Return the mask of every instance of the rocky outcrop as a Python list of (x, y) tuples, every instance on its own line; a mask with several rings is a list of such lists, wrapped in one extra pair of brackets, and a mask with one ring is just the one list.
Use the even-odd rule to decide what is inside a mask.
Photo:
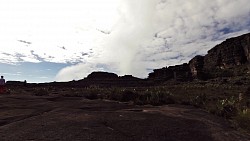
[(98, 80), (99, 79), (104, 80), (109, 79), (107, 80), (114, 79), (118, 79), (118, 75), (114, 73), (104, 72), (93, 72), (87, 76), (87, 79), (93, 79)]
[(185, 63), (181, 65), (172, 66), (168, 67), (169, 69), (173, 71), (174, 77), (175, 80), (182, 81), (187, 81), (192, 80), (192, 76), (190, 68), (188, 64), (186, 63)]
[(155, 72), (150, 73), (148, 78), (151, 80), (158, 81), (165, 81), (173, 79), (175, 80), (182, 81), (187, 81), (192, 79), (192, 75), (188, 64), (186, 63), (185, 63), (181, 65), (171, 66), (167, 68), (167, 67), (161, 69), (157, 69), (153, 71)]
[(208, 51), (208, 54), (204, 56), (204, 66), (203, 70), (209, 78), (226, 77), (232, 77), (241, 75), (245, 75), (249, 72), (250, 56), (250, 33), (242, 35), (241, 36), (228, 39), (220, 44), (215, 46), (215, 47)]
[(203, 70), (204, 64), (204, 56), (197, 56), (195, 57), (189, 61), (189, 65), (192, 76), (192, 78), (197, 79), (204, 79), (204, 74)]
[(152, 70), (154, 71), (151, 73), (149, 73), (149, 77), (147, 77), (151, 80), (160, 81), (164, 81), (169, 80), (174, 78), (174, 72), (170, 69), (166, 67), (165, 68), (159, 69)]
[(215, 46), (215, 47), (208, 51), (208, 53), (204, 58), (204, 68), (207, 69), (222, 68), (220, 69), (229, 68), (239, 65), (242, 65), (250, 62), (250, 33), (246, 34), (241, 36), (228, 39), (220, 44)]
[(81, 84), (78, 86), (87, 86), (85, 87), (96, 85), (94, 86), (105, 87), (132, 87), (143, 86), (147, 86), (152, 85), (150, 82), (144, 79), (142, 79), (134, 77), (131, 75), (118, 76), (118, 75), (114, 73), (104, 72), (93, 72), (87, 76), (87, 78), (77, 81), (76, 81), (74, 85), (79, 84)]
[(197, 56), (190, 60), (188, 64), (177, 65), (154, 70), (152, 73), (150, 73), (148, 78), (151, 80), (164, 81), (172, 79), (182, 81), (186, 80), (199, 79), (203, 80), (206, 79), (220, 77), (227, 77), (232, 76), (243, 75), (250, 72), (250, 33), (228, 39), (220, 44), (209, 50), (207, 55), (203, 56)]
[(120, 76), (119, 79), (124, 80), (135, 81), (140, 80), (142, 80), (131, 75), (123, 75), (125, 76)]

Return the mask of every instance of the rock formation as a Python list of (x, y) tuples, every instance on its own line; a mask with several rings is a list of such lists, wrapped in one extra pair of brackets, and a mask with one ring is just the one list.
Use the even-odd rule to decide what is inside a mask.
[(194, 58), (189, 61), (189, 65), (192, 76), (192, 78), (197, 79), (204, 79), (204, 74), (203, 70), (204, 64), (204, 57), (202, 56), (195, 56)]
[(118, 79), (118, 75), (114, 73), (104, 72), (93, 72), (87, 76), (87, 79), (92, 79), (99, 80), (97, 79), (106, 80)]
[(181, 81), (185, 80), (200, 79), (206, 79), (220, 77), (236, 76), (240, 74), (243, 75), (249, 73), (250, 65), (250, 33), (228, 39), (220, 44), (209, 50), (207, 55), (203, 56), (197, 56), (190, 60), (188, 64), (177, 65), (154, 70), (151, 74), (150, 72), (148, 79), (158, 81), (160, 80), (163, 81), (172, 79)]
[(152, 84), (146, 80), (134, 77), (131, 75), (118, 76), (118, 75), (114, 73), (104, 72), (93, 72), (87, 76), (87, 78), (77, 81), (76, 81), (74, 85), (80, 83), (80, 86), (86, 86), (86, 87), (94, 85), (96, 86), (103, 87), (130, 87), (143, 86), (147, 86)]
[(6, 85), (17, 86), (23, 86), (27, 83), (24, 81), (8, 81), (7, 80)]
[(172, 79), (174, 78), (174, 74), (172, 70), (167, 68), (167, 67), (160, 69), (158, 69), (153, 70), (153, 72), (149, 74), (149, 77), (147, 77), (151, 80), (156, 80), (160, 81), (163, 80), (163, 81), (167, 80)]
[(153, 71), (155, 72), (150, 73), (148, 78), (151, 80), (160, 81), (166, 81), (172, 79), (182, 81), (187, 81), (192, 79), (192, 76), (189, 65), (186, 63), (185, 63), (181, 65), (171, 66), (167, 68), (167, 67), (161, 69), (157, 69)]
[(241, 36), (228, 39), (220, 44), (215, 46), (215, 47), (208, 51), (208, 53), (204, 58), (204, 68), (209, 69), (213, 69), (217, 67), (222, 68), (220, 69), (233, 67), (238, 65), (242, 65), (250, 62), (250, 33), (246, 34)]

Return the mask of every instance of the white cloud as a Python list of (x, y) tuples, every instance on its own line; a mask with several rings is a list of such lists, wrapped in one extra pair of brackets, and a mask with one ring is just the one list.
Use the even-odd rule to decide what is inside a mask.
[[(114, 64), (117, 68), (117, 73), (121, 75), (128, 73), (140, 77), (147, 77), (147, 70), (172, 65), (180, 64), (188, 61), (196, 55), (202, 55), (206, 54), (208, 50), (217, 44), (230, 37), (239, 35), (250, 31), (249, 25), (250, 21), (247, 17), (250, 17), (250, 9), (247, 0), (240, 0), (236, 1), (232, 0), (214, 0), (213, 2), (209, 2), (202, 0), (198, 0), (194, 1), (190, 0), (186, 1), (181, 0), (151, 1), (152, 0), (144, 1), (140, 0), (135, 2), (136, 1), (122, 1), (120, 9), (120, 18), (112, 32), (107, 38), (102, 48), (100, 48), (101, 53), (89, 63), (95, 64), (97, 62), (108, 63), (115, 62)], [(71, 66), (72, 71), (78, 68), (81, 64), (76, 65), (78, 66)], [(80, 75), (85, 76), (94, 69), (92, 69), (87, 73)], [(81, 66), (86, 66), (85, 64)]]
[(59, 72), (55, 78), (56, 81), (65, 81), (74, 80), (82, 79), (87, 76), (85, 75), (88, 74), (89, 74), (94, 71), (111, 71), (115, 72), (116, 68), (111, 67), (114, 66), (111, 64), (106, 66), (105, 64), (87, 63), (82, 63), (80, 64), (79, 64), (71, 66), (65, 68), (60, 71)]
[[(81, 57), (82, 52), (86, 53), (90, 52), (90, 49), (95, 47), (99, 43), (95, 43), (103, 36), (97, 29), (107, 30), (111, 30), (112, 24), (117, 19), (116, 12), (114, 12), (117, 2), (116, 0), (107, 0), (103, 1), (97, 0), (38, 0), (35, 1), (31, 0), (25, 0), (21, 1), (17, 0), (0, 1), (0, 38), (1, 46), (5, 46), (0, 48), (0, 54), (4, 53), (8, 53), (14, 56), (14, 52), (17, 52), (27, 57), (22, 61), (28, 61), (33, 60), (34, 56), (28, 56), (31, 50), (46, 61), (62, 63), (69, 62), (80, 62), (85, 60)], [(11, 63), (17, 59), (17, 58), (10, 59), (4, 62)], [(19, 40), (31, 42), (29, 45), (19, 41)], [(63, 50), (60, 46), (63, 46), (69, 50)]]
[[(132, 74), (139, 77), (146, 77), (149, 69), (159, 68), (168, 65), (173, 65), (187, 62), (194, 56), (199, 54), (204, 55), (208, 50), (228, 37), (236, 36), (250, 31), (249, 24), (250, 8), (248, 0), (214, 0), (210, 1), (198, 0), (101, 0), (36, 0), (38, 1), (26, 0), (22, 1), (16, 0), (0, 1), (0, 19), (4, 19), (0, 21), (0, 43), (6, 48), (0, 48), (0, 61), (7, 63), (22, 61), (36, 62), (37, 61), (60, 62), (78, 62), (78, 64), (67, 67), (61, 70), (56, 77), (56, 80), (61, 81), (76, 79), (81, 79), (91, 72), (96, 70), (113, 71), (120, 75), (127, 74)], [(17, 41), (22, 40), (32, 43), (28, 44)], [(99, 64), (104, 64), (103, 69)]]
[(0, 73), (3, 75), (7, 75), (16, 76), (20, 76), (22, 74), (18, 73), (15, 74), (11, 73)]

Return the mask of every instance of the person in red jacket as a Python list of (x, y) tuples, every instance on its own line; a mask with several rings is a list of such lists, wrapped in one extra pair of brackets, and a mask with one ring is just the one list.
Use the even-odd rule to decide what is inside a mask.
[(0, 94), (4, 93), (5, 91), (5, 80), (3, 76), (1, 76), (0, 81)]

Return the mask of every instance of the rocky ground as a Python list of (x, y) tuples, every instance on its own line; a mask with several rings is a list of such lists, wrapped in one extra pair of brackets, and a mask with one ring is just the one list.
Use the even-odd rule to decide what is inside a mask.
[(222, 118), (214, 116), (204, 111), (188, 106), (173, 105), (159, 106), (136, 106), (130, 103), (121, 103), (112, 101), (100, 100), (89, 100), (79, 97), (47, 96), (38, 96), (14, 94), (15, 95), (0, 95), (0, 141), (7, 141), (42, 140), (66, 140), (86, 140), (119, 141), (123, 140), (150, 141), (219, 141), (245, 141), (250, 140), (250, 136), (244, 133), (234, 130), (227, 121)]

